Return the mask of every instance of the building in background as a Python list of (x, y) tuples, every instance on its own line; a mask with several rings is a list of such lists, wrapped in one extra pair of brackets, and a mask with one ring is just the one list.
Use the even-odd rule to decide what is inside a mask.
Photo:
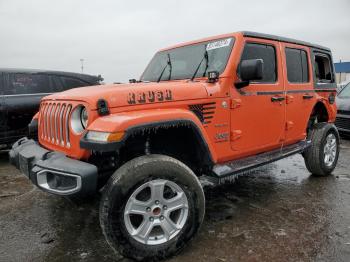
[(350, 81), (350, 62), (341, 62), (337, 63), (334, 63), (335, 66), (336, 76), (337, 83), (339, 84)]

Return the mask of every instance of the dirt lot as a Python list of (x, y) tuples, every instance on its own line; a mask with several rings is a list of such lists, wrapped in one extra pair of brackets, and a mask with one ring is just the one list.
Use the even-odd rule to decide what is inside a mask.
[[(198, 237), (181, 254), (169, 261), (219, 261), (350, 261), (350, 140), (343, 140), (339, 164), (332, 177), (320, 178), (312, 177), (305, 169), (302, 157), (298, 155), (275, 163), (239, 178), (236, 183), (211, 190), (206, 192), (207, 205), (205, 222)], [(66, 199), (44, 193), (35, 188), (7, 162), (7, 152), (1, 152), (0, 157), (0, 261), (112, 261), (128, 261), (111, 252), (104, 240), (99, 226), (98, 215), (98, 198), (88, 203), (78, 205)]]

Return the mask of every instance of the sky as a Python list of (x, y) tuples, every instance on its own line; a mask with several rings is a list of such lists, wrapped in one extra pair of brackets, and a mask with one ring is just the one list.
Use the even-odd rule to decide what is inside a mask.
[(159, 49), (179, 43), (225, 33), (246, 30), (279, 35), (298, 39), (330, 47), (335, 61), (350, 61), (350, 0), (219, 0), (152, 0), (142, 1), (131, 0), (127, 1), (113, 0), (61, 0), (57, 1), (39, 0), (0, 0), (0, 68), (24, 68), (47, 69), (77, 72), (81, 72), (81, 63), (80, 59), (84, 59), (84, 73), (103, 76), (106, 83), (117, 82), (126, 82), (132, 78), (138, 79), (154, 54)]

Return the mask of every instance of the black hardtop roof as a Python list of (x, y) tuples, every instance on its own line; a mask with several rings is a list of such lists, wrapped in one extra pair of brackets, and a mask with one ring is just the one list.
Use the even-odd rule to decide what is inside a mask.
[(328, 48), (320, 45), (315, 44), (290, 38), (273, 35), (255, 32), (247, 31), (242, 31), (243, 36), (247, 37), (260, 38), (264, 39), (273, 40), (281, 42), (291, 43), (293, 44), (297, 44), (314, 48), (322, 50), (329, 52), (332, 51)]
[(78, 78), (84, 81), (93, 83), (104, 80), (101, 76), (97, 76), (86, 74), (70, 72), (52, 70), (34, 69), (13, 68), (0, 68), (0, 73), (17, 73), (38, 74), (46, 74), (51, 75), (66, 76)]

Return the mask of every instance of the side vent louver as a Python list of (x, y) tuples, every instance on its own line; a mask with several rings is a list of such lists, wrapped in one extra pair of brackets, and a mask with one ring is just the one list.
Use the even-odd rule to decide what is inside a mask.
[(204, 125), (206, 124), (210, 124), (212, 119), (215, 112), (216, 107), (216, 103), (214, 102), (210, 103), (190, 105), (189, 108), (198, 118)]

